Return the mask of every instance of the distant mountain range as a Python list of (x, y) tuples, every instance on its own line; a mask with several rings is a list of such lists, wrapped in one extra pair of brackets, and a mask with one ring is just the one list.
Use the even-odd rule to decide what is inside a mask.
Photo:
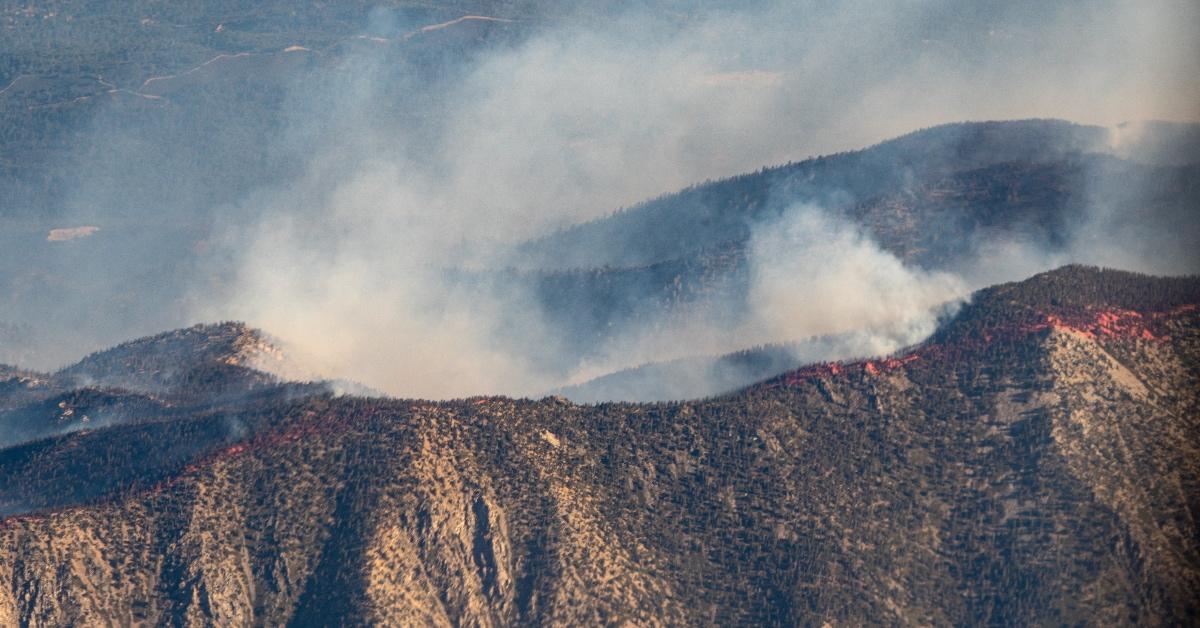
[(1072, 266), (980, 291), (927, 341), (888, 358), (811, 364), (712, 400), (648, 405), (475, 398), (445, 403), (332, 395), (320, 384), (285, 384), (247, 365), (278, 354), (260, 333), (235, 324), (197, 327), (128, 343), (51, 376), (7, 368), (0, 383), (0, 432), (11, 441), (0, 452), (0, 621), (6, 624), (189, 623), (578, 624), (582, 623), (767, 624), (1185, 623), (1199, 612), (1200, 506), (1200, 278), (1164, 278)]

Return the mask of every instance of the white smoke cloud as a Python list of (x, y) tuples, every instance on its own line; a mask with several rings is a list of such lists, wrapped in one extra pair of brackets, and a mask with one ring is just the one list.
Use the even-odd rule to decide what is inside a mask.
[[(846, 355), (889, 352), (931, 333), (937, 306), (966, 294), (968, 281), (943, 273), (926, 273), (906, 267), (851, 226), (804, 206), (755, 231), (751, 249), (750, 320), (731, 328), (689, 315), (640, 325), (587, 358), (563, 357), (575, 366), (549, 373), (535, 355), (559, 350), (560, 341), (545, 327), (531, 295), (490, 283), (472, 288), (446, 282), (443, 267), (503, 267), (505, 245), (692, 183), (819, 152), (851, 148), (919, 127), (961, 118), (1052, 116), (1103, 122), (1136, 116), (1181, 117), (1193, 112), (1190, 86), (1151, 89), (1147, 77), (1196, 65), (1179, 56), (1195, 44), (1171, 17), (1194, 16), (1194, 8), (1175, 3), (1099, 2), (1078, 16), (1065, 8), (960, 10), (939, 2), (883, 7), (874, 2), (848, 2), (831, 11), (809, 3), (766, 4), (751, 9), (701, 11), (682, 23), (634, 12), (605, 23), (560, 23), (518, 45), (487, 53), (442, 94), (419, 128), (393, 125), (372, 107), (384, 93), (379, 59), (314, 99), (309, 84), (300, 92), (306, 113), (292, 128), (311, 153), (309, 175), (296, 186), (246, 201), (250, 213), (264, 215), (247, 238), (231, 237), (244, 252), (227, 298), (201, 307), (199, 318), (243, 318), (290, 341), (330, 372), (395, 394), (438, 397), (497, 392), (527, 394), (640, 362), (859, 330)], [(1024, 252), (1005, 256), (1012, 264), (980, 264), (977, 276), (998, 279), (1039, 269)], [(1166, 47), (1150, 40), (1163, 31), (1173, 38)]]
[(853, 225), (836, 220), (815, 206), (800, 206), (788, 211), (777, 221), (758, 226), (751, 241), (752, 279), (750, 301), (754, 306), (754, 320), (766, 340), (775, 341), (861, 330), (871, 332), (870, 354), (885, 354), (922, 339), (934, 331), (936, 310), (966, 295), (969, 288), (958, 276), (944, 272), (928, 272), (906, 267), (898, 258), (882, 249)]
[[(748, 248), (749, 286), (746, 315), (737, 324), (710, 317), (703, 311), (665, 320), (614, 339), (603, 355), (584, 361), (567, 380), (568, 385), (582, 385), (592, 379), (633, 366), (700, 356), (717, 356), (757, 346), (795, 343), (795, 363), (886, 355), (924, 339), (934, 331), (940, 316), (968, 295), (968, 283), (956, 274), (912, 269), (881, 248), (857, 226), (817, 206), (800, 204), (788, 208), (775, 219), (756, 224)], [(721, 382), (701, 386), (707, 362), (678, 372), (688, 380), (687, 389), (703, 388), (709, 394), (723, 391)], [(676, 388), (663, 381), (663, 391)], [(820, 342), (802, 342), (821, 335)], [(644, 399), (670, 399), (662, 397), (644, 395)]]
[[(822, 153), (853, 149), (919, 128), (956, 120), (1051, 117), (1103, 124), (1142, 118), (1189, 120), (1200, 116), (1200, 53), (1197, 4), (1181, 0), (979, 3), (763, 2), (669, 13), (635, 9), (616, 15), (584, 11), (563, 16), (516, 44), (489, 48), (431, 88), (425, 74), (399, 72), (386, 49), (346, 57), (296, 81), (275, 150), (297, 157), (305, 167), (299, 179), (268, 186), (219, 212), (210, 266), (190, 283), (183, 314), (136, 315), (137, 306), (119, 310), (129, 318), (104, 322), (105, 333), (145, 333), (173, 321), (243, 319), (287, 340), (325, 374), (353, 379), (393, 394), (434, 397), (496, 392), (531, 394), (594, 374), (649, 361), (832, 333), (862, 331), (845, 355), (891, 351), (930, 332), (936, 307), (985, 281), (1016, 278), (1068, 259), (1021, 241), (982, 242), (976, 266), (962, 269), (963, 278), (909, 269), (851, 226), (813, 207), (797, 207), (753, 233), (749, 319), (723, 325), (699, 314), (644, 321), (585, 358), (571, 354), (518, 283), (446, 281), (445, 267), (494, 270), (509, 264), (508, 245), (694, 183)], [(130, 281), (102, 268), (141, 268), (154, 261), (124, 252), (80, 267), (103, 292)], [(130, 161), (190, 198), (205, 194), (187, 186), (189, 172), (162, 172), (138, 142), (128, 139)], [(79, 200), (126, 197), (118, 181), (119, 158), (80, 185)], [(1076, 253), (1105, 251), (1117, 229), (1080, 230)], [(397, 93), (413, 93), (413, 112), (398, 119), (385, 103)], [(205, 137), (194, 137), (177, 150), (214, 164), (224, 156), (202, 153)], [(89, 210), (78, 217), (104, 229), (89, 241), (118, 231)], [(1141, 246), (1118, 261), (1134, 268), (1153, 246)], [(59, 307), (89, 311), (87, 302)]]

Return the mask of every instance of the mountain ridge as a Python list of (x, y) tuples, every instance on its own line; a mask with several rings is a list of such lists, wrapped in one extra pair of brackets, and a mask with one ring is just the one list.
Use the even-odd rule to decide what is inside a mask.
[[(0, 618), (34, 622), (161, 621), (171, 616), (184, 623), (414, 622), (440, 624), (587, 623), (979, 623), (1168, 622), (1195, 616), (1200, 575), (1195, 528), (1200, 396), (1200, 318), (1194, 304), (1200, 278), (1162, 279), (1073, 266), (999, 288), (980, 297), (934, 355), (814, 366), (715, 399), (677, 403), (575, 405), (553, 397), (537, 401), (490, 397), (441, 402), (314, 395), (255, 404), (242, 413), (244, 436), (223, 438), (130, 487), (122, 481), (84, 501), (0, 521)], [(215, 419), (199, 417), (162, 424), (149, 440), (130, 438), (147, 426), (125, 426), (45, 442), (31, 467), (13, 449), (0, 450), (0, 495), (63, 493), (81, 481), (53, 470), (89, 450), (97, 470), (123, 468), (126, 443), (172, 440)], [(1108, 316), (1135, 297), (1148, 304), (1139, 317)], [(1047, 316), (1080, 315), (1057, 326)]]
[[(846, 204), (845, 197), (864, 202), (892, 188), (904, 189), (919, 182), (933, 182), (956, 172), (970, 172), (1017, 162), (1037, 166), (1087, 154), (1113, 153), (1108, 144), (1109, 129), (1052, 119), (948, 123), (914, 131), (864, 148), (803, 159), (723, 179), (701, 183), (617, 211), (610, 215), (567, 228), (525, 244), (526, 253), (537, 259), (571, 268), (605, 265), (598, 260), (576, 261), (569, 248), (582, 246), (585, 254), (595, 249), (584, 245), (589, 241), (624, 242), (630, 238), (597, 235), (589, 232), (613, 230), (635, 234), (639, 229), (629, 226), (654, 223), (671, 224), (689, 231), (691, 222), (699, 220), (718, 221), (721, 227), (712, 230), (735, 239), (745, 230), (737, 222), (741, 213), (770, 211), (772, 202), (805, 202), (821, 204)], [(752, 200), (738, 212), (718, 212), (719, 208), (747, 187)], [(643, 258), (656, 248), (648, 245), (643, 253), (632, 252), (637, 265), (652, 264), (676, 257)], [(699, 216), (680, 215), (680, 211), (699, 212)], [(604, 250), (605, 255), (625, 254)], [(674, 247), (657, 248), (673, 251)], [(658, 231), (642, 229), (651, 234)]]

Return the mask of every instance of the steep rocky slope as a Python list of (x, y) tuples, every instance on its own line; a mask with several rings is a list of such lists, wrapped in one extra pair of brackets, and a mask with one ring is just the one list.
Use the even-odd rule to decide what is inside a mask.
[[(1191, 623), (1198, 620), (1200, 480), (1200, 282), (1071, 267), (982, 292), (927, 343), (886, 360), (813, 365), (714, 400), (674, 404), (578, 406), (552, 397), (540, 401), (480, 398), (447, 403), (309, 395), (243, 401), (214, 412), (63, 436), (0, 451), (0, 499), (23, 499), (26, 512), (0, 521), (0, 623), (355, 624), (759, 624)], [(230, 418), (244, 426), (239, 436), (199, 439)], [(75, 490), (75, 503), (44, 503), (44, 495)]]

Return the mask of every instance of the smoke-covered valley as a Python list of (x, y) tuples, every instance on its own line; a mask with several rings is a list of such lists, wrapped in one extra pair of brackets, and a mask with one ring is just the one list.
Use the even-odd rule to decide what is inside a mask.
[[(552, 11), (533, 5), (479, 6), (479, 20), (384, 5), (364, 10), (342, 39), (316, 45), (299, 37), (158, 75), (134, 76), (84, 105), (35, 102), (69, 114), (78, 130), (32, 174), (6, 172), (0, 255), (0, 360), (49, 370), (121, 340), (202, 321), (241, 319), (278, 337), (314, 376), (347, 378), (397, 396), (439, 398), (484, 394), (538, 395), (556, 389), (588, 400), (709, 395), (772, 373), (758, 369), (709, 379), (710, 366), (686, 369), (687, 386), (674, 387), (669, 366), (650, 392), (587, 393), (590, 379), (651, 363), (715, 356), (770, 344), (781, 370), (803, 362), (888, 354), (922, 339), (974, 289), (1074, 261), (1168, 274), (1200, 271), (1197, 166), (1200, 51), (1193, 35), (1200, 11), (1184, 2), (1111, 1), (1074, 6), (1034, 3), (968, 9), (939, 1), (883, 9), (875, 3), (755, 3), (741, 7), (626, 4)], [(22, 75), (9, 76), (6, 100), (21, 97)], [(946, 125), (958, 120), (1026, 120)], [(25, 100), (5, 110), (32, 111)]]

